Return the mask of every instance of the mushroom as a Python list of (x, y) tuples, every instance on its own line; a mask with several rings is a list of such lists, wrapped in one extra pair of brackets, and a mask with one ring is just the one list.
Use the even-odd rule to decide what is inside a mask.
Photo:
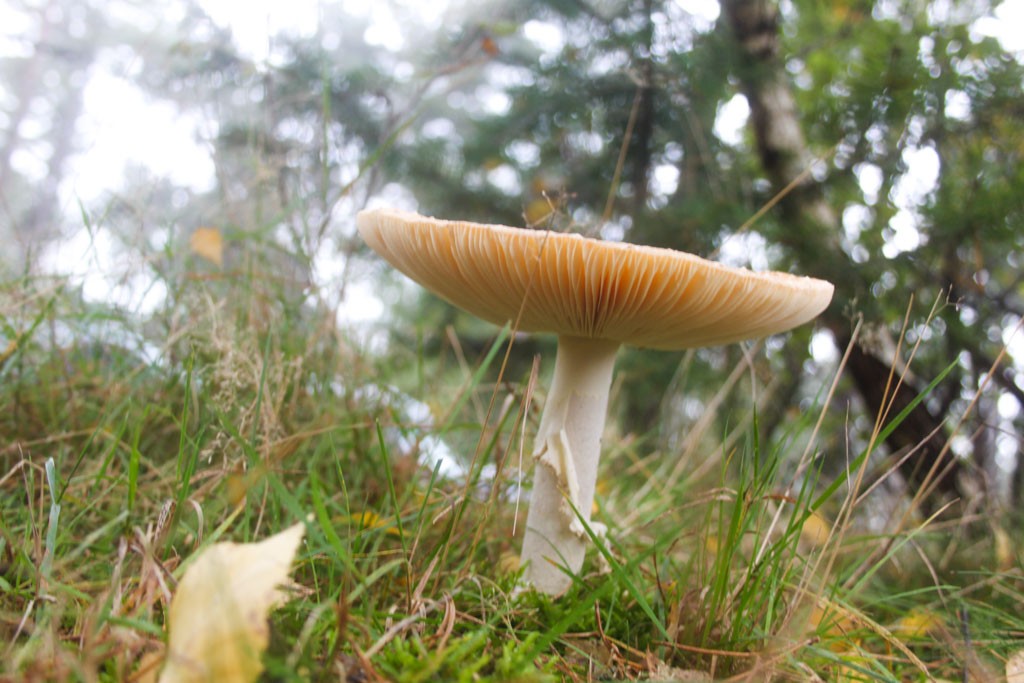
[(399, 270), (450, 303), (495, 324), (515, 323), (518, 331), (555, 333), (559, 336), (554, 372), (532, 453), (537, 463), (521, 558), (527, 581), (545, 594), (563, 594), (582, 565), (588, 543), (591, 509), (616, 350), (624, 344), (668, 351), (725, 344), (782, 332), (811, 320), (830, 303), (834, 287), (829, 282), (782, 273), (758, 272), (726, 266), (673, 250), (602, 241), (573, 234), (442, 220), (384, 208), (359, 212), (357, 229), (370, 247)]

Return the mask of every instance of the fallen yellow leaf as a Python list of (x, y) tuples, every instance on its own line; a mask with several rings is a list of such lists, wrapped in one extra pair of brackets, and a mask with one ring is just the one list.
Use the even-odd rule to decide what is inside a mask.
[(350, 522), (364, 529), (384, 529), (386, 534), (396, 536), (400, 535), (397, 526), (389, 524), (386, 520), (376, 513), (372, 511), (364, 511), (364, 512), (351, 515), (349, 517)]
[(859, 627), (851, 614), (840, 606), (824, 602), (812, 607), (809, 620), (809, 624), (812, 630), (816, 631), (829, 638), (837, 641), (830, 646), (833, 650), (837, 648), (841, 649), (847, 646), (850, 635)]
[(166, 663), (159, 679), (160, 683), (189, 683), (203, 681), (255, 681), (262, 670), (261, 655), (268, 643), (269, 631), (267, 620), (269, 611), (286, 599), (281, 587), (287, 580), (291, 565), (304, 532), (304, 525), (299, 523), (259, 543), (217, 543), (203, 550), (186, 570), (171, 601), (168, 617), (169, 627)]
[(1008, 571), (1016, 565), (1016, 552), (1015, 545), (1008, 532), (1000, 526), (996, 526), (993, 531), (994, 541), (994, 553), (996, 566), (999, 571)]
[(222, 235), (218, 229), (206, 227), (199, 227), (193, 233), (190, 238), (190, 249), (198, 256), (220, 267), (223, 265), (223, 251), (224, 247)]
[(552, 203), (546, 198), (540, 198), (532, 201), (527, 204), (524, 210), (524, 215), (527, 225), (531, 226), (535, 226), (539, 225), (548, 219), (554, 211)]
[(8, 359), (17, 350), (18, 346), (17, 342), (14, 339), (8, 342), (6, 347), (0, 354), (0, 363), (2, 363)]
[(896, 622), (891, 630), (894, 635), (901, 636), (905, 638), (920, 638), (940, 630), (943, 626), (943, 620), (938, 614), (926, 609), (918, 608), (912, 610)]
[(834, 668), (830, 679), (836, 683), (864, 683), (871, 680), (863, 671), (872, 669), (872, 658), (858, 648), (852, 647), (839, 654), (838, 662)]
[(709, 534), (704, 539), (704, 548), (708, 555), (717, 555), (720, 548), (720, 544), (717, 535)]
[(1024, 650), (1020, 650), (1010, 656), (1006, 663), (1005, 671), (1006, 677), (1006, 683), (1024, 683)]
[(243, 472), (239, 471), (232, 471), (227, 476), (225, 480), (225, 486), (227, 498), (232, 508), (241, 504), (245, 501), (251, 483)]
[(830, 522), (816, 511), (812, 511), (803, 523), (800, 533), (800, 542), (812, 548), (820, 548), (824, 546), (831, 534), (832, 528)]
[(520, 558), (518, 554), (510, 551), (506, 551), (500, 554), (498, 562), (498, 569), (503, 574), (509, 574), (518, 571), (520, 567)]

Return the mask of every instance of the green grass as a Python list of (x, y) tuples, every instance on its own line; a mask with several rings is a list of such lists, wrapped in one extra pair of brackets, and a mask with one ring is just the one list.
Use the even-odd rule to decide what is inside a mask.
[[(741, 430), (701, 440), (696, 450), (708, 475), (653, 450), (654, 436), (609, 436), (595, 519), (609, 525), (568, 594), (557, 600), (518, 590), (514, 558), (526, 513), (513, 487), (521, 448), (528, 450), (538, 409), (523, 406), (536, 375), (498, 377), (509, 336), (496, 330), (493, 342), (461, 370), (445, 349), (440, 363), (411, 348), (373, 356), (330, 324), (329, 311), (287, 307), (271, 284), (250, 273), (217, 280), (183, 279), (156, 322), (83, 301), (73, 289), (45, 279), (22, 278), (3, 283), (0, 304), (0, 508), (0, 677), (19, 680), (133, 680), (162, 653), (168, 599), (187, 559), (216, 540), (253, 541), (305, 519), (308, 531), (293, 573), (302, 590), (273, 614), (264, 680), (520, 681), (638, 679), (682, 669), (741, 680), (961, 680), (965, 668), (976, 681), (995, 674), (1024, 637), (1024, 588), (1018, 555), (993, 561), (994, 547), (975, 519), (946, 520), (881, 535), (865, 530), (843, 482), (855, 479), (868, 453), (851, 453), (846, 473), (824, 475), (816, 421), (829, 410), (830, 378), (824, 378), (813, 409), (795, 414), (775, 443), (758, 443), (756, 414), (728, 416)], [(419, 464), (412, 443), (440, 436), (472, 464), (468, 477), (452, 480)], [(401, 387), (432, 407), (436, 426), (410, 425), (393, 403), (365, 387)], [(802, 535), (805, 521), (817, 513), (840, 521), (826, 543)], [(498, 481), (482, 476), (486, 464), (497, 465)], [(841, 429), (842, 420), (828, 419), (823, 429)], [(960, 549), (945, 557), (951, 537)]]

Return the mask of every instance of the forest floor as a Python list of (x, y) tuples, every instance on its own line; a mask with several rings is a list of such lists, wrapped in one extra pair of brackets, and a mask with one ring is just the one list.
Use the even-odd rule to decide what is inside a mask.
[[(496, 380), (509, 338), (499, 333), (481, 358), (465, 358), (449, 343), (444, 372), (420, 350), (392, 344), (384, 354), (341, 333), (330, 311), (294, 310), (268, 294), (268, 283), (250, 274), (185, 279), (172, 293), (166, 314), (141, 320), (83, 300), (61, 280), (23, 279), (2, 285), (0, 383), (0, 680), (153, 681), (167, 652), (168, 607), (190, 559), (219, 541), (255, 542), (302, 522), (306, 533), (292, 566), (289, 599), (272, 612), (262, 680), (427, 681), (659, 680), (998, 681), (1013, 672), (1014, 654), (1024, 649), (1024, 594), (1019, 523), (950, 510), (929, 521), (911, 508), (889, 516), (880, 531), (861, 477), (873, 445), (851, 454), (841, 476), (817, 476), (818, 417), (829, 409), (829, 386), (823, 386), (814, 410), (797, 412), (775, 444), (758, 444), (747, 419), (714, 448), (701, 441), (689, 459), (665, 457), (645, 435), (608, 433), (593, 519), (608, 525), (567, 595), (554, 599), (519, 589), (518, 551), (527, 505), (519, 481), (529, 482), (529, 444), (544, 386), (533, 373)], [(432, 468), (424, 454), (442, 449), (459, 461)]]

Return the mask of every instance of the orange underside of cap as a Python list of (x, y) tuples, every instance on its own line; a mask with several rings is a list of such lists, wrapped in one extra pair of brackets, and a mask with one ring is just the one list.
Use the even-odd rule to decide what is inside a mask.
[(684, 252), (596, 240), (577, 235), (435, 219), (387, 208), (361, 212), (356, 219), (359, 232), (370, 247), (400, 271), (450, 303), (498, 325), (518, 321), (518, 330), (605, 339), (632, 345), (670, 350), (718, 345), (775, 334), (808, 322), (825, 309), (832, 297), (834, 285), (821, 280), (774, 272), (758, 272), (725, 266)]

